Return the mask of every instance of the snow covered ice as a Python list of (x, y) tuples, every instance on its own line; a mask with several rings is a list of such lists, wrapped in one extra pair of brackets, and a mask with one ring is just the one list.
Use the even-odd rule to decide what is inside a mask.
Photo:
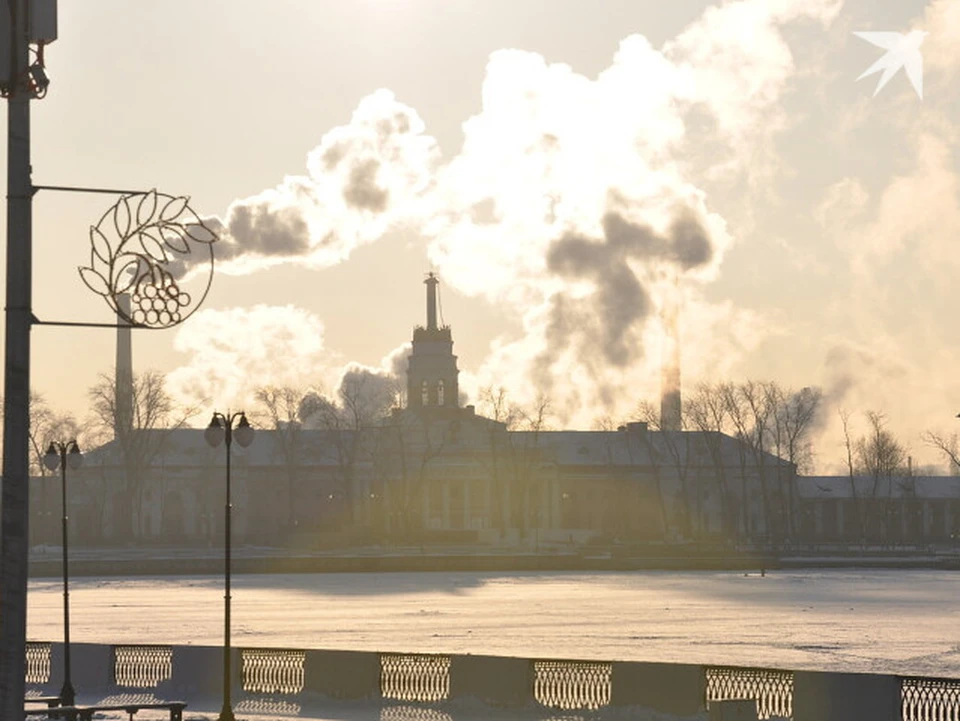
[[(752, 573), (732, 572), (516, 573), (428, 573), (233, 575), (233, 645), (239, 646), (488, 654), (507, 656), (744, 665), (797, 669), (960, 677), (960, 643), (953, 629), (960, 627), (960, 575), (944, 570), (846, 570)], [(71, 639), (76, 642), (221, 645), (223, 629), (223, 578), (218, 576), (77, 578), (71, 580)], [(59, 579), (32, 580), (29, 587), (28, 639), (55, 641), (62, 640), (62, 589)]]

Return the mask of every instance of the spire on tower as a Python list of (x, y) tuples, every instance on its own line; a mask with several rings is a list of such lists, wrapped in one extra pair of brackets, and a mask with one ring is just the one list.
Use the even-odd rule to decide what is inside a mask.
[(437, 319), (437, 287), (439, 280), (434, 272), (428, 272), (427, 278), (424, 282), (427, 286), (427, 330), (438, 330)]
[(433, 407), (455, 408), (459, 407), (459, 397), (457, 359), (453, 352), (452, 332), (449, 326), (440, 327), (438, 323), (439, 297), (439, 279), (435, 272), (428, 272), (424, 281), (427, 288), (427, 327), (418, 326), (414, 328), (412, 347), (407, 369), (408, 407), (414, 408)]

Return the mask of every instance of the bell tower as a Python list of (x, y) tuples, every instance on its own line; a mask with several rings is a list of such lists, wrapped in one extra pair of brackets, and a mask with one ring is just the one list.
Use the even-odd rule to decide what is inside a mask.
[(457, 357), (452, 353), (452, 334), (449, 326), (439, 327), (437, 321), (437, 287), (440, 279), (431, 271), (424, 282), (426, 286), (426, 305), (427, 325), (415, 327), (407, 373), (408, 384), (407, 395), (408, 408), (444, 407), (455, 408), (459, 406)]

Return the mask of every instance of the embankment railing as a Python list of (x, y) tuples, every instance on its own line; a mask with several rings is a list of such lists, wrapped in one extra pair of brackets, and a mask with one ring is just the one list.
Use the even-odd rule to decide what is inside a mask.
[[(960, 679), (817, 672), (729, 666), (535, 659), (447, 654), (421, 654), (256, 648), (233, 649), (235, 677), (232, 681), (237, 701), (250, 709), (279, 709), (296, 714), (304, 702), (327, 698), (376, 700), (385, 711), (405, 703), (424, 709), (438, 709), (467, 696), (501, 707), (539, 706), (548, 709), (589, 712), (612, 706), (644, 706), (668, 715), (691, 716), (722, 700), (754, 700), (759, 719), (788, 718), (797, 721), (960, 721)], [(73, 682), (78, 694), (103, 698), (136, 690), (157, 699), (217, 699), (222, 692), (222, 647), (194, 646), (72, 644)], [(56, 695), (62, 682), (62, 643), (28, 642), (26, 650), (26, 681), (29, 695)]]
[(707, 702), (727, 700), (756, 700), (757, 704), (758, 717), (762, 719), (773, 717), (793, 718), (794, 675), (792, 671), (773, 669), (718, 666), (706, 666), (705, 671)]
[(947, 679), (910, 676), (901, 678), (901, 721), (960, 721), (960, 679)]

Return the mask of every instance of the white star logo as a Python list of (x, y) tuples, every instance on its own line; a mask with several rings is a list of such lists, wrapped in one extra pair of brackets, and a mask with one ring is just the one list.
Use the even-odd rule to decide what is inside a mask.
[(923, 81), (922, 77), (923, 63), (919, 48), (928, 32), (915, 30), (905, 35), (897, 32), (854, 32), (853, 34), (876, 46), (886, 49), (886, 53), (856, 79), (859, 80), (882, 70), (883, 74), (874, 92), (875, 97), (902, 66), (910, 82), (921, 100), (923, 96)]

